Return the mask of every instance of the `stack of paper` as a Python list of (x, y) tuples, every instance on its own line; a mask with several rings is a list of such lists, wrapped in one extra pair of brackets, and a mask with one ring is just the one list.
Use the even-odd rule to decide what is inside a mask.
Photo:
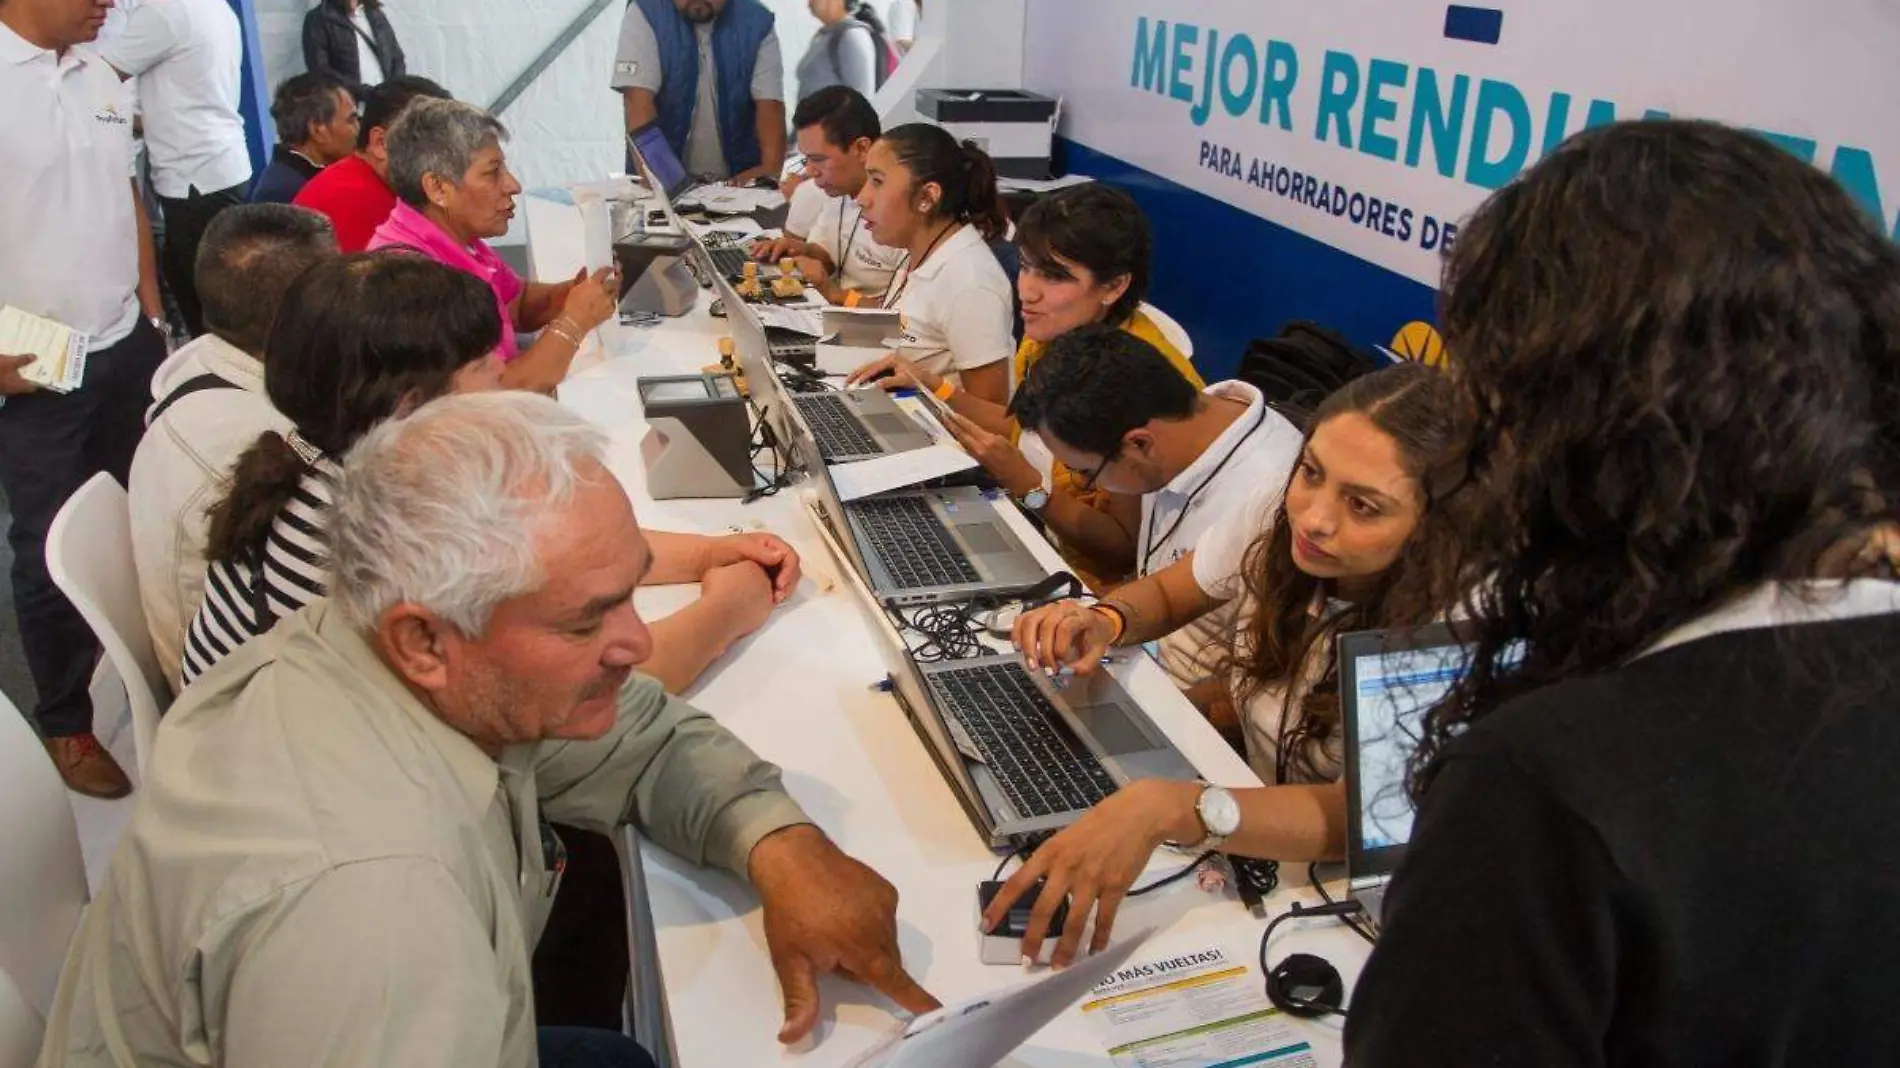
[(0, 354), (15, 356), (31, 356), (35, 359), (20, 370), (21, 377), (42, 389), (65, 393), (78, 389), (83, 381), (89, 338), (56, 321), (33, 315), (10, 305), (0, 309)]

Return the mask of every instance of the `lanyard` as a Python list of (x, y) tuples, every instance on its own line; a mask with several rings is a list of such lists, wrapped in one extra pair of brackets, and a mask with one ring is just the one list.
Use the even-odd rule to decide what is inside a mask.
[[(904, 276), (894, 291), (886, 296), (882, 306), (887, 309), (897, 307), (899, 300), (908, 287), (914, 271), (908, 267), (908, 254), (906, 254)], [(917, 258), (917, 270), (926, 262), (929, 256), (951, 231), (957, 228), (955, 222), (939, 232), (925, 249), (922, 255)]]
[[(854, 222), (848, 243), (844, 234), (844, 216), (847, 206), (841, 202), (836, 239), (834, 246), (842, 249), (838, 256), (837, 266), (839, 279), (843, 279), (852, 249), (863, 225), (861, 212)], [(850, 198), (841, 198), (842, 201)]]
[(1155, 550), (1169, 541), (1181, 527), (1199, 495), (1209, 486), (1265, 421), (1267, 408), (1263, 401), (1252, 425), (1229, 448), (1227, 452), (1213, 469), (1188, 495), (1180, 511), (1159, 539), (1154, 538), (1152, 527), (1143, 547), (1138, 575), (1148, 575), (1151, 558)]

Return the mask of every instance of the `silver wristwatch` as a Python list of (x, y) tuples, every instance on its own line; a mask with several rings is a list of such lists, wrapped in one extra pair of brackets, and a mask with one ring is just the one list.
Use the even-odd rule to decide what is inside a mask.
[(1218, 850), (1240, 827), (1241, 811), (1236, 797), (1227, 788), (1205, 783), (1196, 803), (1196, 812), (1205, 832), (1205, 837), (1192, 848), (1199, 852)]
[(1022, 507), (1033, 514), (1040, 516), (1047, 507), (1052, 496), (1045, 482), (1018, 499)]

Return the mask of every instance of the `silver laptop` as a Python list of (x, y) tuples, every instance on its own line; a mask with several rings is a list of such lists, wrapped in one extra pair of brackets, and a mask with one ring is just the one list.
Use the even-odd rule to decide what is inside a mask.
[(1108, 671), (1052, 679), (1027, 669), (1019, 655), (1008, 654), (919, 665), (881, 612), (868, 605), (897, 700), (984, 841), (993, 849), (1012, 849), (1020, 836), (1063, 828), (1122, 786), (1141, 778), (1196, 779), (1201, 776)]
[[(1380, 918), (1386, 886), (1410, 839), (1415, 812), (1406, 789), (1407, 763), (1416, 746), (1424, 714), (1447, 694), (1465, 672), (1471, 648), (1447, 624), (1343, 634), (1337, 641), (1342, 718), (1345, 734), (1345, 781), (1347, 792), (1347, 872), (1351, 896), (1363, 905), (1376, 924)], [(1515, 648), (1505, 655), (1515, 660), (1523, 651)]]
[(794, 407), (788, 413), (794, 423), (793, 450), (801, 457), (818, 492), (822, 508), (871, 590), (888, 605), (903, 606), (965, 601), (984, 595), (1007, 596), (1021, 593), (1043, 581), (1049, 573), (998, 512), (999, 505), (971, 486), (889, 491), (848, 502), (841, 501), (827, 468), (816, 460), (816, 451), (802, 409)]

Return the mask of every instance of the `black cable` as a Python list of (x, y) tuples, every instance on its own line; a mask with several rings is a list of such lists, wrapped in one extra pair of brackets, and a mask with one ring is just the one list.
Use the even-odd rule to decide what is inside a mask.
[(1179, 870), (1141, 887), (1130, 889), (1125, 896), (1131, 898), (1143, 896), (1179, 881), (1195, 871), (1205, 862), (1217, 855), (1215, 851), (1210, 850), (1201, 854), (1195, 859)]
[[(1346, 1016), (1341, 980), (1333, 966), (1319, 958), (1303, 954), (1293, 954), (1274, 967), (1268, 967), (1268, 948), (1272, 935), (1282, 924), (1294, 919), (1331, 917), (1350, 923), (1350, 912), (1361, 909), (1356, 902), (1334, 902), (1310, 907), (1296, 901), (1291, 908), (1273, 918), (1262, 933), (1258, 946), (1258, 961), (1268, 997), (1275, 1007), (1293, 1016), (1312, 1019), (1330, 1015)], [(1315, 994), (1296, 998), (1288, 987), (1296, 984), (1316, 988)]]
[(942, 604), (915, 607), (908, 610), (887, 605), (885, 610), (888, 618), (899, 631), (915, 634), (925, 639), (922, 644), (911, 649), (911, 656), (920, 664), (939, 663), (952, 660), (969, 659), (987, 654), (988, 650), (981, 641), (982, 633), (968, 618), (959, 605)]
[(1355, 902), (1342, 902), (1332, 897), (1326, 888), (1324, 882), (1318, 878), (1318, 862), (1311, 862), (1308, 868), (1309, 883), (1315, 888), (1325, 906), (1339, 906), (1350, 904), (1357, 908), (1357, 914), (1340, 915), (1341, 921), (1367, 942), (1376, 945), (1378, 935), (1369, 928), (1361, 918), (1364, 914), (1364, 909)]

